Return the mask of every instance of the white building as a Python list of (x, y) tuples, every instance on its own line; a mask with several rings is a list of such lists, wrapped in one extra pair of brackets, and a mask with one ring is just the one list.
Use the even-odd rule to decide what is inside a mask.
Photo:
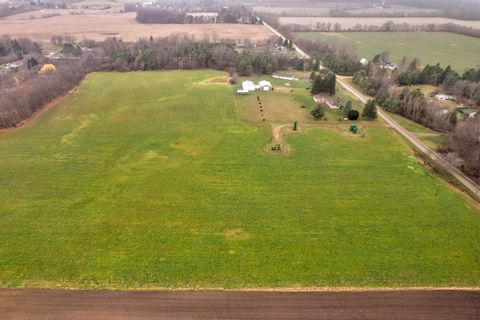
[(394, 70), (398, 69), (398, 66), (396, 64), (392, 63), (382, 63), (380, 66), (381, 69), (385, 69), (393, 71)]
[(456, 97), (451, 95), (437, 94), (436, 96), (435, 94), (435, 99), (441, 101), (451, 100), (455, 100), (456, 98)]
[(248, 92), (255, 91), (255, 86), (254, 82), (247, 80), (242, 82), (242, 88), (243, 90)]
[(294, 80), (294, 76), (290, 74), (275, 73), (271, 76), (274, 78), (286, 80), (290, 80), (290, 81)]
[(318, 104), (325, 104), (331, 109), (339, 109), (339, 108), (336, 102), (333, 100), (318, 94), (318, 95), (313, 96), (313, 100)]
[(366, 58), (362, 58), (360, 61), (360, 62), (363, 66), (367, 66), (369, 62)]
[(263, 80), (259, 82), (260, 89), (264, 91), (268, 91), (272, 90), (273, 86), (272, 85), (269, 81)]

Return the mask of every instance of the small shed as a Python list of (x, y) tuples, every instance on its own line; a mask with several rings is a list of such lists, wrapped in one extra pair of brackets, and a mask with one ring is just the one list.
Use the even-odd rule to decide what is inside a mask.
[(274, 78), (286, 80), (290, 80), (290, 81), (294, 80), (294, 75), (290, 74), (279, 73), (275, 73), (271, 76)]
[(248, 92), (255, 91), (255, 86), (254, 82), (247, 80), (242, 82), (242, 88), (243, 90)]
[(273, 86), (272, 85), (269, 81), (263, 80), (259, 82), (260, 89), (264, 91), (268, 91), (272, 90)]
[(366, 58), (362, 58), (360, 61), (360, 62), (363, 66), (367, 66), (369, 62)]

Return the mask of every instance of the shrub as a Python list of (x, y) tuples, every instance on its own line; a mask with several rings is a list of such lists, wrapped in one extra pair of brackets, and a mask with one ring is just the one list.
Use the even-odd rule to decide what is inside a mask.
[(317, 106), (311, 111), (311, 115), (317, 120), (323, 117), (324, 117), (324, 111), (322, 107), (321, 106)]
[(362, 117), (368, 120), (373, 120), (377, 118), (377, 114), (376, 105), (374, 100), (369, 100), (365, 106), (364, 111), (363, 109)]
[(356, 110), (350, 110), (347, 115), (348, 119), (353, 121), (358, 119), (360, 115), (358, 111)]

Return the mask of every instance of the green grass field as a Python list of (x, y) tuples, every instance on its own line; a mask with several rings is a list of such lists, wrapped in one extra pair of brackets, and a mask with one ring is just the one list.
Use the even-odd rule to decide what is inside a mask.
[(383, 51), (388, 51), (391, 55), (392, 60), (398, 63), (404, 55), (412, 57), (418, 57), (423, 65), (439, 63), (444, 66), (450, 65), (458, 71), (462, 71), (467, 68), (474, 67), (480, 65), (480, 39), (451, 33), (433, 32), (353, 32), (331, 33), (309, 32), (295, 33), (302, 38), (313, 39), (334, 40), (342, 42), (350, 42), (358, 45), (360, 55), (371, 59), (375, 55)]
[(138, 288), (170, 288), (323, 287), (480, 286), (480, 214), (475, 205), (421, 166), (401, 139), (388, 128), (366, 126), (355, 137), (340, 126), (330, 127), (319, 126), (286, 138), (292, 152), (287, 156), (266, 154), (261, 147), (271, 139), (271, 127), (240, 119), (231, 86), (210, 79), (226, 76), (216, 71), (100, 73), (90, 75), (78, 90), (44, 113), (31, 124), (17, 130), (0, 134), (0, 287)]

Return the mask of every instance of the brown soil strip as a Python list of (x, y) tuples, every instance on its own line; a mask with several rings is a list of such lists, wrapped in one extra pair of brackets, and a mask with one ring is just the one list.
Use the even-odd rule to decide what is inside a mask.
[(4, 289), (0, 291), (0, 313), (3, 319), (13, 320), (24, 319), (34, 320), (39, 319), (83, 320), (88, 319), (244, 319), (343, 319), (418, 319), (431, 320), (480, 319), (480, 291), (453, 291), (445, 290), (423, 291), (371, 291), (359, 292), (337, 291), (310, 292), (226, 291), (89, 291)]

